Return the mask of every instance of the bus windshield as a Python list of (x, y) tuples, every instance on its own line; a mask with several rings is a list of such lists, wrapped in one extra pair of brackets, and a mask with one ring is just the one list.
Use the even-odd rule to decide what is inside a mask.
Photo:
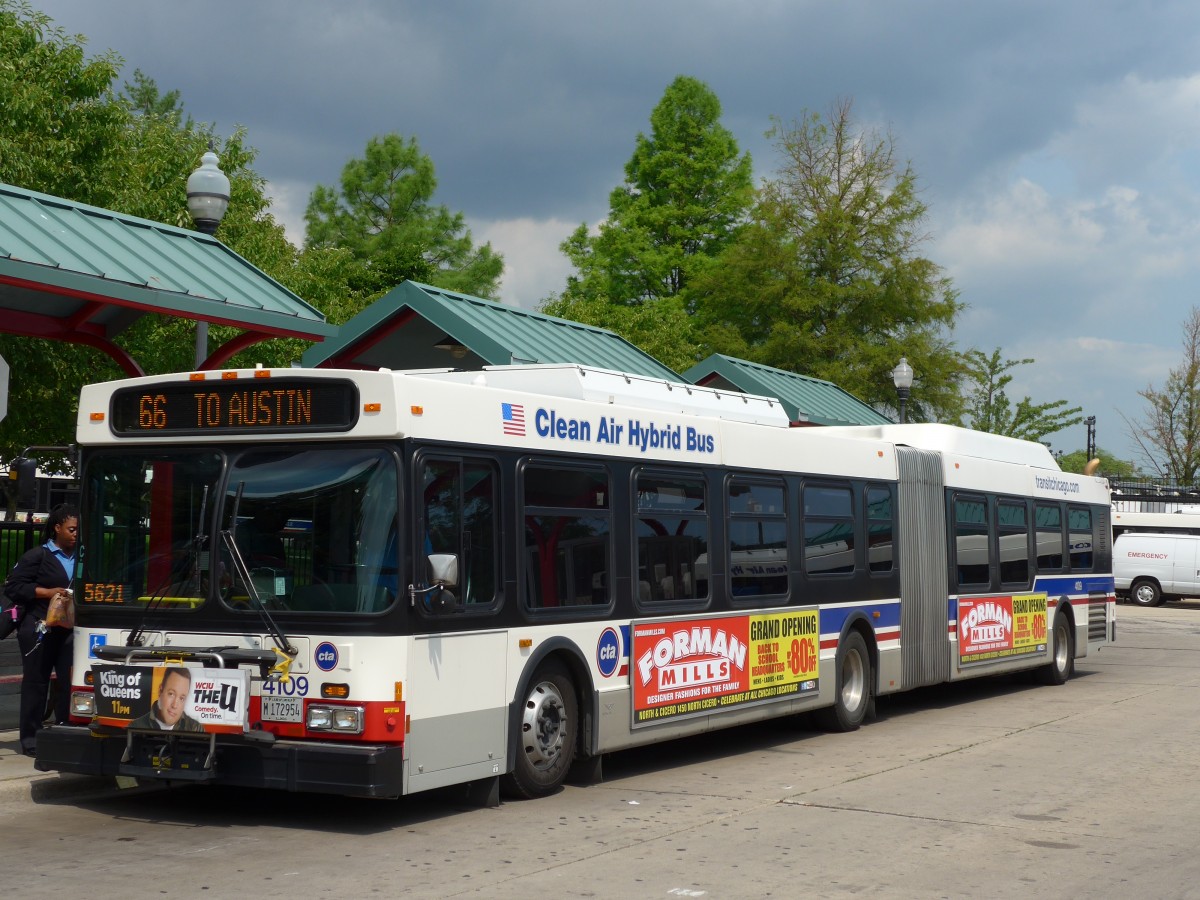
[[(85, 605), (152, 606), (163, 612), (193, 610), (214, 602), (234, 611), (253, 611), (257, 600), (275, 613), (377, 613), (389, 608), (397, 596), (397, 465), (394, 456), (378, 448), (330, 448), (301, 450), (249, 450), (223, 453), (177, 451), (159, 454), (95, 454), (85, 470), (86, 510), (82, 600)], [(251, 583), (247, 585), (231, 557), (230, 543), (242, 557)], [(232, 542), (221, 541), (220, 531), (228, 531)]]

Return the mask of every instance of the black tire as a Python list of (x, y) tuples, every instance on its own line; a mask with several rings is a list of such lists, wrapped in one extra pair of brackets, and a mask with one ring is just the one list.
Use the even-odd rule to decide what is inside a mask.
[(1073, 633), (1066, 615), (1059, 614), (1055, 616), (1051, 648), (1051, 662), (1037, 670), (1037, 678), (1040, 683), (1047, 685), (1062, 685), (1071, 678), (1074, 668), (1074, 646)]
[(857, 632), (850, 632), (839, 647), (834, 667), (835, 701), (834, 706), (816, 711), (814, 717), (817, 724), (822, 728), (830, 731), (845, 732), (856, 731), (865, 719), (871, 704), (872, 694), (872, 677), (870, 656), (864, 638)]
[(560, 665), (550, 663), (539, 669), (532, 680), (514, 726), (517, 730), (517, 749), (513, 770), (503, 778), (503, 787), (509, 796), (527, 799), (545, 796), (558, 790), (563, 783), (574, 758), (578, 731), (578, 705), (572, 680)]
[(1129, 597), (1135, 604), (1146, 607), (1154, 607), (1163, 604), (1163, 597), (1159, 585), (1151, 579), (1139, 579), (1132, 584)]

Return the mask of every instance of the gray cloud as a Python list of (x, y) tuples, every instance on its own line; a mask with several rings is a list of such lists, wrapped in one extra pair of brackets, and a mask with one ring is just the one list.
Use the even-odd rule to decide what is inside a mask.
[[(862, 122), (891, 130), (919, 174), (931, 210), (929, 256), (946, 267), (972, 309), (955, 335), (962, 346), (1038, 347), (1039, 368), (1028, 389), (1102, 405), (1101, 444), (1123, 451), (1114, 408), (1137, 414), (1147, 347), (1159, 347), (1165, 360), (1178, 359), (1178, 325), (1195, 299), (1198, 190), (1200, 67), (1196, 62), (1200, 4), (1167, 1), (841, 2), (791, 0), (619, 2), (351, 2), (211, 0), (203, 5), (130, 0), (44, 0), (38, 5), (68, 32), (84, 32), (94, 53), (111, 47), (163, 89), (180, 89), (187, 111), (225, 133), (242, 123), (260, 154), (256, 168), (285, 191), (293, 229), (307, 189), (333, 181), (371, 136), (394, 131), (415, 136), (438, 168), (439, 201), (465, 213), (518, 270), (524, 306), (561, 287), (563, 268), (546, 263), (571, 223), (598, 221), (647, 118), (670, 80), (682, 72), (705, 80), (722, 99), (726, 123), (754, 156), (757, 175), (768, 176), (776, 164), (765, 131), (773, 114), (788, 120), (851, 96)], [(1057, 448), (1082, 445), (1082, 429), (1054, 439)], [(1073, 348), (1046, 357), (1051, 335)], [(1147, 309), (1146, 319), (1127, 321), (1135, 309)]]

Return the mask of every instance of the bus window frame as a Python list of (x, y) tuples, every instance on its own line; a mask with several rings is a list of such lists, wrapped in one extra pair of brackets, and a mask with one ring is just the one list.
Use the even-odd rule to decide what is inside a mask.
[[(1036, 556), (1031, 556), (1031, 538), (1033, 526), (1029, 499), (1010, 495), (990, 495), (992, 510), (989, 517), (990, 521), (991, 538), (994, 542), (993, 555), (995, 570), (995, 580), (1003, 591), (1014, 590), (1030, 590), (1037, 575)], [(1002, 525), (1000, 518), (1000, 509), (1004, 505), (1024, 508), (1024, 520), (1026, 576), (1023, 580), (1005, 580), (1001, 541), (1004, 536), (1020, 533), (1012, 525)], [(1036, 554), (1036, 546), (1032, 550)]]
[[(1060, 501), (1041, 498), (1033, 498), (1033, 512), (1034, 554), (1035, 570), (1036, 574), (1064, 573), (1069, 571), (1069, 540), (1066, 529), (1069, 518), (1065, 514), (1064, 504)], [(1043, 566), (1040, 561), (1041, 557), (1038, 539), (1039, 534), (1050, 534), (1054, 529), (1047, 527), (1039, 527), (1037, 520), (1037, 512), (1040, 507), (1053, 508), (1058, 509), (1059, 519), (1057, 530), (1059, 543), (1059, 566)]]
[[(951, 583), (959, 594), (975, 594), (993, 591), (998, 579), (998, 573), (995, 569), (996, 561), (993, 554), (993, 542), (994, 529), (991, 524), (993, 495), (987, 493), (967, 490), (954, 490), (950, 492), (949, 502), (947, 535), (949, 546), (948, 558), (952, 577)], [(984, 508), (983, 528), (988, 557), (986, 568), (987, 578), (982, 581), (964, 581), (961, 577), (961, 569), (958, 558), (959, 552), (957, 508), (960, 500), (975, 502), (982, 501)]]
[[(799, 564), (810, 589), (820, 590), (817, 586), (837, 582), (853, 582), (859, 578), (863, 568), (863, 542), (862, 519), (856, 512), (856, 499), (862, 494), (855, 489), (860, 485), (855, 479), (843, 479), (824, 477), (811, 478), (801, 477), (797, 505), (798, 524), (795, 530), (800, 546)], [(822, 572), (810, 570), (807, 552), (807, 536), (806, 527), (810, 516), (805, 511), (805, 493), (811, 488), (826, 488), (846, 491), (850, 494), (849, 516), (814, 516), (821, 521), (850, 521), (854, 543), (853, 551), (853, 564), (849, 571)]]
[[(1094, 508), (1090, 505), (1074, 503), (1067, 503), (1063, 520), (1067, 538), (1066, 543), (1067, 558), (1065, 571), (1071, 573), (1086, 574), (1095, 572), (1098, 550), (1097, 532), (1098, 517)], [(1087, 513), (1089, 518), (1091, 543), (1090, 562), (1087, 566), (1075, 566), (1072, 548), (1070, 519), (1072, 510), (1078, 510)]]
[[(505, 591), (505, 578), (503, 526), (505, 519), (505, 495), (502, 463), (496, 456), (484, 453), (463, 452), (443, 446), (421, 446), (410, 455), (408, 485), (411, 492), (411, 509), (406, 517), (411, 524), (409, 537), (412, 583), (418, 587), (429, 587), (425, 582), (428, 564), (427, 553), (423, 544), (427, 529), (423, 479), (424, 468), (431, 461), (457, 463), (460, 473), (467, 462), (485, 464), (491, 468), (493, 479), (492, 497), (494, 510), (492, 535), (494, 591), (490, 602), (468, 604), (460, 594), (466, 571), (465, 560), (459, 559), (459, 585), (449, 589), (456, 597), (456, 603), (444, 611), (437, 611), (418, 601), (413, 607), (421, 619), (440, 621), (495, 616), (504, 607)], [(462, 491), (458, 497), (461, 512)], [(401, 520), (406, 519), (401, 505)]]
[[(796, 549), (791, 511), (792, 497), (786, 476), (757, 472), (753, 473), (727, 469), (721, 483), (721, 507), (723, 524), (721, 549), (724, 572), (723, 585), (730, 609), (769, 607), (792, 605), (797, 593), (794, 565)], [(748, 521), (782, 521), (784, 529), (785, 555), (785, 588), (782, 592), (747, 595), (736, 595), (733, 584), (732, 533), (735, 522)], [(734, 513), (732, 509), (731, 490), (735, 484), (778, 488), (784, 508), (781, 513)], [(712, 589), (710, 574), (710, 594)]]
[[(896, 577), (899, 570), (897, 515), (898, 498), (895, 482), (868, 480), (862, 484), (861, 495), (862, 522), (864, 551), (864, 569), (868, 577), (874, 579), (890, 579)], [(887, 570), (876, 570), (872, 568), (870, 558), (870, 528), (873, 521), (880, 522), (885, 520), (870, 517), (870, 492), (876, 489), (882, 489), (888, 493), (890, 514), (887, 520), (890, 527), (890, 545), (892, 549), (891, 564)]]
[[(634, 608), (639, 614), (650, 616), (709, 610), (714, 603), (716, 586), (712, 571), (714, 520), (712, 481), (703, 470), (688, 468), (673, 468), (659, 464), (635, 465), (630, 467), (628, 484), (630, 533), (629, 560), (630, 593)], [(704, 508), (702, 513), (682, 512), (678, 516), (704, 520), (706, 532), (706, 551), (709, 569), (706, 594), (700, 597), (669, 600), (642, 600), (640, 594), (639, 548), (638, 527), (642, 515), (638, 500), (639, 495), (638, 484), (642, 476), (661, 479), (694, 480), (700, 484), (704, 492)], [(695, 564), (693, 560), (693, 584), (696, 577)]]
[[(517, 603), (523, 615), (532, 620), (551, 618), (580, 619), (604, 618), (613, 616), (616, 605), (614, 580), (610, 575), (615, 571), (616, 557), (614, 522), (618, 513), (614, 487), (616, 480), (612, 465), (606, 460), (534, 456), (523, 456), (517, 460), (515, 467), (514, 514), (515, 529)], [(581, 517), (582, 507), (558, 507), (528, 506), (525, 501), (528, 471), (535, 468), (603, 473), (607, 486), (607, 503), (600, 511), (609, 519), (605, 542), (607, 557), (602, 588), (606, 598), (604, 604), (560, 604), (556, 606), (536, 606), (532, 604), (528, 585), (529, 571), (527, 548), (525, 541), (526, 518), (530, 509), (536, 510), (535, 515), (557, 515)]]

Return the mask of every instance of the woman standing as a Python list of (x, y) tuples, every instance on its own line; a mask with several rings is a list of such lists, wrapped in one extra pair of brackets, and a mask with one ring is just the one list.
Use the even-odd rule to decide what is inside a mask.
[(78, 512), (72, 507), (63, 503), (52, 511), (46, 524), (44, 544), (25, 553), (17, 563), (8, 579), (8, 595), (23, 609), (23, 617), (17, 633), (23, 666), (19, 727), (22, 753), (35, 756), (36, 736), (44, 720), (51, 672), (55, 673), (59, 685), (55, 708), (55, 722), (66, 722), (69, 715), (72, 649), (72, 629), (44, 624), (50, 602), (71, 587), (75, 569), (75, 559), (78, 536)]

